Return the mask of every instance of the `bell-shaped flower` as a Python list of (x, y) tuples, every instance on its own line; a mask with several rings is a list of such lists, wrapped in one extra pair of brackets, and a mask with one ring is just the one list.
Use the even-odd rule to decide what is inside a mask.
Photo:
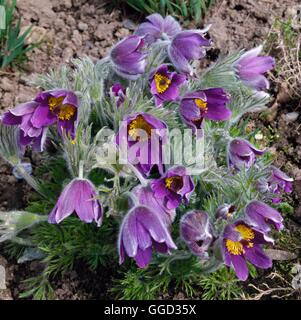
[(124, 103), (126, 95), (126, 89), (119, 83), (115, 83), (112, 87), (111, 89), (113, 94), (117, 99), (116, 98), (116, 103), (117, 107), (119, 107)]
[(203, 124), (204, 119), (207, 119), (215, 121), (222, 121), (226, 120), (230, 118), (232, 114), (231, 110), (225, 106), (230, 102), (230, 99), (226, 92), (221, 88), (213, 88), (211, 89), (203, 90), (199, 90), (194, 92), (188, 93), (181, 99), (180, 108), (180, 113), (185, 123), (195, 131), (197, 129), (201, 129)]
[(283, 229), (284, 227), (283, 223), (283, 219), (281, 215), (277, 210), (260, 201), (254, 200), (247, 205), (245, 210), (248, 221), (257, 228), (262, 231), (266, 233), (271, 230), (270, 226), (271, 224), (279, 231)]
[(228, 149), (228, 166), (233, 167), (238, 170), (242, 169), (244, 166), (247, 170), (248, 169), (256, 162), (256, 156), (259, 156), (264, 154), (266, 150), (262, 150), (258, 149), (249, 142), (247, 140), (239, 138), (234, 138), (230, 143)]
[(151, 261), (153, 250), (165, 254), (169, 254), (171, 249), (175, 249), (177, 248), (172, 239), (166, 226), (155, 210), (151, 210), (150, 208), (143, 206), (136, 206), (130, 210), (123, 220), (119, 233), (118, 248), (119, 250), (120, 264), (124, 262), (126, 256), (133, 258), (141, 269), (142, 268), (146, 267)]
[(175, 209), (183, 202), (187, 204), (190, 196), (194, 189), (194, 185), (192, 179), (187, 173), (186, 168), (181, 166), (177, 166), (179, 167), (174, 167), (168, 170), (162, 178), (156, 179), (151, 182), (151, 187), (154, 193), (155, 198), (162, 199), (167, 209)]
[(151, 92), (155, 99), (155, 104), (159, 107), (166, 101), (176, 101), (178, 98), (180, 93), (179, 90), (181, 85), (185, 82), (186, 76), (179, 74), (175, 72), (171, 72), (168, 70), (168, 66), (164, 64), (164, 65), (159, 66), (156, 70), (152, 72), (150, 78), (150, 82)]
[(49, 223), (58, 224), (66, 218), (74, 213), (78, 216), (80, 220), (86, 223), (90, 223), (95, 221), (99, 227), (102, 224), (103, 212), (101, 204), (96, 198), (98, 194), (93, 184), (89, 180), (83, 179), (74, 179), (65, 187), (60, 196), (55, 206), (51, 212), (48, 219)]
[(181, 218), (180, 225), (180, 232), (182, 238), (189, 248), (191, 252), (198, 256), (202, 259), (208, 259), (208, 250), (213, 241), (212, 225), (211, 225), (208, 214), (206, 212), (194, 210), (186, 214)]
[(259, 56), (262, 50), (262, 46), (258, 46), (258, 47), (250, 50), (243, 54), (237, 61), (235, 65), (239, 77), (245, 85), (253, 88), (259, 91), (264, 90), (269, 88), (269, 82), (264, 75), (268, 71), (274, 68), (275, 64), (275, 59), (270, 56)]
[(181, 31), (181, 27), (177, 21), (171, 16), (166, 16), (164, 19), (159, 13), (155, 13), (146, 17), (146, 21), (139, 25), (138, 29), (136, 30), (135, 34), (144, 38), (147, 43), (150, 44), (154, 42), (159, 39), (165, 40), (174, 36)]
[(198, 60), (206, 56), (206, 48), (210, 47), (211, 43), (211, 40), (206, 39), (203, 34), (202, 30), (190, 30), (188, 31), (182, 31), (176, 34), (173, 38), (168, 48), (168, 55), (170, 60), (176, 69), (181, 73), (193, 76), (193, 71), (192, 67), (190, 63), (193, 60)]
[(110, 54), (110, 58), (115, 71), (119, 75), (124, 78), (132, 80), (136, 79), (145, 72), (145, 68), (147, 64), (147, 55), (143, 51), (144, 46), (145, 42), (141, 37), (135, 35), (131, 35), (117, 43), (112, 49)]
[(236, 212), (237, 208), (237, 207), (231, 204), (226, 204), (226, 203), (220, 206), (219, 206), (216, 212), (216, 218), (219, 219), (219, 218), (222, 219), (226, 220), (231, 219), (233, 218)]
[(222, 251), (225, 265), (233, 267), (237, 276), (240, 280), (245, 281), (248, 277), (249, 272), (247, 264), (247, 261), (259, 268), (266, 269), (272, 267), (272, 261), (263, 251), (262, 245), (269, 244), (273, 244), (273, 240), (264, 233), (243, 221), (238, 221), (233, 224), (226, 226), (222, 237)]

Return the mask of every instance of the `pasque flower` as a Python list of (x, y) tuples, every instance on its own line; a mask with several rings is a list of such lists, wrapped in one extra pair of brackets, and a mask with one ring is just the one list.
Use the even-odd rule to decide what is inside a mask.
[(174, 66), (179, 72), (190, 75), (193, 75), (193, 70), (190, 64), (191, 60), (198, 60), (206, 56), (206, 50), (205, 48), (211, 46), (211, 40), (206, 39), (203, 35), (202, 30), (190, 30), (188, 31), (182, 31), (176, 34), (173, 38), (168, 48), (168, 55), (170, 60)]
[(93, 221), (95, 221), (99, 227), (102, 223), (103, 213), (101, 203), (96, 199), (97, 195), (97, 192), (94, 186), (89, 180), (85, 179), (80, 179), (78, 178), (73, 180), (65, 187), (60, 196), (55, 206), (51, 212), (48, 219), (49, 223), (58, 224), (66, 218), (74, 213), (76, 213), (80, 220), (86, 223), (90, 223)]
[(208, 254), (207, 250), (208, 250), (213, 240), (212, 227), (210, 223), (209, 217), (206, 212), (194, 210), (186, 214), (181, 218), (180, 225), (180, 230), (181, 236), (184, 241), (192, 252), (196, 255), (203, 259), (208, 259)]
[(116, 44), (111, 51), (110, 55), (111, 61), (116, 72), (116, 73), (125, 78), (133, 80), (137, 79), (140, 75), (144, 73), (147, 62), (146, 58), (147, 56), (143, 51), (142, 53), (145, 42), (141, 37), (134, 35), (129, 36)]
[(247, 205), (245, 210), (247, 219), (252, 225), (266, 233), (271, 230), (270, 225), (272, 224), (278, 231), (283, 229), (284, 227), (283, 223), (283, 219), (280, 213), (275, 209), (264, 203), (260, 201), (254, 200)]
[(160, 106), (166, 101), (174, 101), (178, 99), (179, 95), (179, 89), (181, 85), (185, 82), (186, 76), (179, 74), (175, 72), (171, 72), (168, 70), (168, 66), (164, 64), (164, 65), (159, 66), (156, 70), (152, 72), (150, 78), (150, 82), (151, 92), (155, 99), (156, 106)]
[(226, 220), (231, 219), (233, 218), (235, 214), (237, 209), (236, 206), (235, 206), (231, 204), (226, 204), (226, 203), (220, 206), (219, 206), (216, 212), (216, 218), (218, 219), (220, 218)]
[(243, 82), (246, 85), (256, 89), (257, 90), (264, 90), (269, 88), (269, 83), (264, 74), (275, 66), (275, 61), (273, 57), (269, 56), (259, 56), (262, 50), (262, 46), (258, 46), (260, 47), (255, 48), (244, 53), (236, 63), (236, 67), (238, 72), (239, 77)]
[(252, 264), (259, 268), (266, 269), (272, 267), (272, 261), (264, 252), (261, 245), (268, 244), (273, 244), (273, 240), (264, 233), (243, 221), (238, 221), (233, 224), (226, 226), (222, 237), (222, 249), (224, 261), (227, 266), (233, 266), (237, 276), (240, 280), (245, 281), (248, 277), (248, 267), (246, 262), (247, 260)]
[(156, 212), (165, 224), (165, 225), (169, 227), (173, 221), (175, 217), (176, 211), (175, 213), (175, 209), (168, 209), (164, 204), (164, 199), (159, 199), (161, 198), (156, 197), (153, 191), (150, 187), (149, 185), (145, 186), (139, 185), (133, 189), (132, 192), (137, 199), (137, 202), (141, 205), (145, 206)]
[(137, 264), (141, 269), (147, 266), (151, 260), (153, 250), (161, 253), (168, 254), (171, 249), (177, 249), (169, 233), (167, 228), (159, 216), (156, 211), (144, 206), (135, 206), (124, 218), (120, 230), (118, 243), (120, 263), (124, 262), (126, 256), (134, 258)]
[(230, 118), (232, 114), (231, 110), (225, 106), (230, 102), (230, 99), (226, 92), (221, 88), (213, 88), (211, 89), (194, 91), (186, 94), (182, 99), (180, 103), (180, 113), (185, 123), (195, 131), (197, 129), (201, 129), (204, 119), (207, 119), (215, 121), (222, 121), (226, 120)]
[(57, 125), (58, 131), (61, 135), (64, 132), (73, 138), (75, 133), (75, 122), (77, 118), (78, 101), (76, 96), (72, 91), (66, 90), (52, 90), (42, 92), (36, 96), (36, 97), (33, 101), (19, 105), (5, 113), (2, 118), (2, 123), (9, 125), (18, 125), (20, 129), (20, 136), (19, 140), (22, 147), (32, 144), (34, 150), (41, 151), (43, 150), (43, 145), (46, 139), (47, 127), (56, 123)]
[(187, 205), (190, 195), (194, 189), (194, 185), (191, 176), (187, 175), (186, 168), (181, 166), (170, 168), (162, 178), (153, 180), (151, 183), (151, 187), (154, 193), (155, 198), (162, 199), (167, 209), (175, 209), (180, 205), (183, 200)]
[(228, 148), (228, 163), (230, 167), (234, 167), (238, 170), (242, 169), (244, 166), (247, 170), (248, 169), (256, 162), (256, 156), (264, 154), (266, 150), (261, 150), (256, 148), (250, 143), (247, 140), (239, 138), (236, 138), (231, 141)]
[(149, 176), (152, 170), (156, 168), (162, 174), (164, 170), (162, 151), (162, 147), (165, 142), (166, 132), (167, 127), (165, 123), (153, 116), (147, 113), (139, 112), (130, 116), (126, 116), (120, 127), (119, 131), (116, 137), (116, 142), (122, 150), (127, 146), (127, 154), (129, 163), (133, 164), (139, 171), (139, 172), (145, 176)]
[(126, 93), (126, 89), (119, 83), (115, 83), (112, 87), (111, 89), (114, 96), (117, 97), (117, 102), (116, 100), (117, 107), (118, 107), (123, 104), (125, 99)]
[(145, 41), (150, 44), (157, 40), (161, 38), (165, 40), (167, 38), (171, 38), (181, 31), (181, 28), (178, 22), (171, 16), (166, 16), (164, 19), (160, 14), (156, 13), (146, 17), (146, 22), (143, 22), (138, 28), (135, 33), (136, 35), (144, 37)]

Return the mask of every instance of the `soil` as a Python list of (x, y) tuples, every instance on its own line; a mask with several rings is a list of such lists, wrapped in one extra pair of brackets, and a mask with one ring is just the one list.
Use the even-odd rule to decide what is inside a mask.
[[(41, 41), (41, 45), (28, 54), (29, 61), (20, 69), (0, 70), (0, 111), (31, 99), (38, 90), (28, 83), (37, 74), (47, 72), (63, 63), (67, 63), (73, 58), (88, 55), (95, 60), (104, 56), (115, 42), (131, 33), (135, 26), (136, 17), (132, 20), (119, 9), (110, 7), (107, 2), (94, 0), (18, 0), (17, 4), (18, 12), (22, 17), (22, 25), (24, 29), (30, 25), (34, 26), (29, 42)], [(212, 59), (231, 51), (243, 48), (251, 48), (262, 43), (266, 37), (275, 18), (288, 17), (291, 13), (290, 9), (299, 4), (299, 0), (221, 0), (209, 10), (201, 25), (212, 24), (210, 35), (214, 41), (215, 49), (211, 50)], [(278, 109), (270, 109), (259, 119), (255, 116), (253, 125), (261, 130), (264, 137), (273, 137), (270, 149), (276, 156), (276, 164), (295, 179), (293, 194), (287, 199), (294, 206), (294, 213), (287, 223), (288, 232), (294, 235), (301, 222), (301, 108), (299, 102), (291, 99), (278, 104)], [(53, 282), (57, 299), (103, 299), (110, 298), (108, 291), (112, 275), (108, 273), (85, 270), (85, 267), (77, 266), (74, 271)], [(17, 180), (11, 173), (11, 168), (0, 159), (0, 210), (22, 209), (26, 204), (30, 190), (24, 181)], [(23, 280), (38, 274), (42, 266), (37, 262), (18, 264), (14, 260), (0, 255), (0, 264), (6, 268), (7, 289), (0, 291), (0, 299), (17, 299), (24, 288)], [(272, 94), (276, 100), (282, 89), (272, 85)], [(254, 296), (259, 291), (246, 285), (246, 292)], [(293, 112), (300, 114), (294, 120), (288, 115)], [(285, 281), (279, 280), (279, 286), (283, 287)], [(278, 272), (277, 263), (272, 272)], [(261, 285), (259, 281), (253, 284), (257, 287)]]

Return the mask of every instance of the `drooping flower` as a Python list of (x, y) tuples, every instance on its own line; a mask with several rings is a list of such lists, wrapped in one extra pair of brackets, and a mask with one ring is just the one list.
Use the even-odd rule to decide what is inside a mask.
[(238, 221), (233, 224), (226, 226), (222, 238), (222, 249), (224, 261), (227, 266), (232, 266), (234, 269), (237, 276), (240, 280), (245, 281), (248, 277), (248, 267), (246, 262), (247, 260), (256, 267), (264, 269), (270, 268), (272, 265), (272, 261), (264, 252), (261, 245), (268, 244), (273, 244), (273, 240), (264, 233), (243, 221)]
[(188, 203), (190, 194), (193, 192), (194, 188), (193, 182), (191, 178), (187, 173), (186, 168), (181, 166), (170, 168), (162, 178), (153, 180), (151, 183), (151, 187), (154, 193), (154, 196), (158, 198), (158, 199), (162, 199), (167, 209), (174, 209), (178, 207), (182, 203), (180, 202)]
[(204, 118), (215, 121), (223, 121), (230, 118), (232, 114), (231, 110), (225, 106), (230, 102), (230, 98), (222, 88), (211, 88), (213, 89), (201, 90), (185, 94), (182, 99), (180, 105), (180, 113), (182, 117), (186, 124), (194, 130), (202, 128)]
[(174, 209), (168, 209), (164, 204), (163, 199), (157, 198), (149, 185), (147, 186), (143, 186), (139, 185), (133, 189), (132, 192), (137, 198), (139, 204), (147, 207), (156, 212), (163, 221), (165, 225), (169, 227), (173, 221), (176, 213)]
[(164, 19), (160, 14), (156, 13), (146, 17), (146, 22), (143, 22), (138, 28), (135, 33), (136, 35), (144, 37), (145, 40), (149, 45), (159, 39), (171, 38), (181, 31), (181, 27), (177, 21), (171, 16), (166, 16)]
[(219, 218), (226, 220), (233, 218), (233, 217), (235, 214), (237, 209), (236, 206), (235, 206), (231, 204), (224, 204), (220, 206), (219, 206), (216, 212), (216, 216), (217, 220)]
[(178, 99), (179, 95), (179, 89), (181, 85), (185, 82), (186, 78), (184, 75), (178, 74), (175, 72), (170, 72), (167, 65), (164, 64), (159, 67), (151, 74), (150, 78), (150, 82), (151, 92), (155, 99), (156, 106), (160, 106), (166, 101), (174, 101)]
[(115, 83), (112, 87), (111, 89), (114, 96), (117, 97), (117, 102), (116, 100), (117, 107), (118, 107), (123, 104), (125, 99), (126, 93), (126, 89), (119, 83)]
[(66, 218), (74, 213), (76, 213), (80, 220), (86, 223), (90, 223), (95, 221), (99, 227), (102, 223), (103, 213), (101, 203), (96, 199), (97, 195), (97, 192), (94, 186), (89, 180), (83, 179), (74, 179), (65, 187), (60, 196), (55, 206), (51, 212), (48, 219), (49, 223), (58, 224)]
[(248, 169), (256, 162), (256, 156), (258, 155), (262, 155), (265, 153), (266, 149), (262, 150), (256, 148), (250, 143), (247, 140), (239, 138), (236, 138), (231, 141), (228, 148), (228, 163), (230, 167), (234, 167), (238, 170), (242, 169), (244, 166), (247, 170)]
[(10, 110), (3, 115), (2, 120), (3, 123), (9, 125), (18, 125), (20, 129), (20, 136), (19, 140), (22, 147), (33, 144), (33, 150), (42, 151), (46, 137), (47, 129), (50, 125), (57, 124), (58, 131), (61, 136), (64, 132), (73, 138), (75, 133), (75, 123), (77, 119), (78, 100), (76, 95), (72, 91), (59, 89), (61, 90), (55, 90), (45, 91), (38, 94), (34, 100), (30, 102), (22, 104)]
[(202, 259), (208, 259), (208, 250), (213, 240), (212, 226), (210, 223), (208, 214), (206, 212), (194, 210), (186, 214), (181, 218), (180, 225), (180, 232), (182, 238), (189, 248), (194, 254), (198, 256)]
[(138, 169), (140, 173), (147, 177), (153, 169), (157, 168), (160, 174), (163, 174), (164, 168), (163, 162), (162, 147), (165, 142), (166, 132), (167, 127), (166, 124), (148, 113), (138, 112), (133, 115), (125, 117), (121, 125), (118, 133), (116, 137), (116, 142), (121, 149), (127, 148), (127, 156), (128, 162), (134, 165)]
[(258, 46), (258, 47), (248, 51), (242, 55), (235, 65), (237, 69), (239, 77), (245, 85), (254, 88), (259, 91), (264, 90), (269, 88), (269, 83), (264, 74), (275, 66), (275, 59), (270, 56), (258, 56), (262, 50), (262, 46)]
[(140, 268), (143, 268), (147, 266), (151, 260), (153, 250), (165, 254), (169, 254), (171, 249), (175, 249), (177, 248), (170, 235), (167, 228), (157, 213), (149, 208), (144, 206), (135, 206), (124, 218), (120, 229), (118, 242), (119, 254), (119, 261), (121, 265), (124, 261), (126, 256), (133, 257)]
[(147, 65), (146, 54), (142, 52), (144, 45), (144, 41), (141, 37), (134, 35), (129, 36), (116, 44), (112, 49), (110, 55), (111, 61), (116, 73), (123, 77), (128, 79), (133, 80), (137, 79), (140, 75), (144, 73), (146, 65)]
[(191, 60), (198, 60), (206, 56), (206, 48), (211, 45), (211, 40), (206, 39), (203, 35), (202, 30), (190, 30), (188, 31), (183, 31), (176, 34), (173, 38), (168, 48), (168, 55), (170, 60), (176, 69), (180, 72), (184, 74), (193, 75), (193, 70), (190, 64)]
[(266, 233), (270, 231), (271, 229), (269, 225), (272, 224), (279, 231), (283, 229), (284, 227), (283, 223), (283, 219), (280, 213), (275, 209), (264, 203), (260, 201), (254, 200), (247, 205), (245, 210), (247, 219), (252, 225)]

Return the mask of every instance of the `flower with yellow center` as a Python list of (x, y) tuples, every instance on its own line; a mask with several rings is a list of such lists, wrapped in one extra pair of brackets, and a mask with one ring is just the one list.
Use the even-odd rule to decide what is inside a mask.
[(63, 102), (65, 98), (65, 96), (57, 97), (59, 98), (51, 96), (48, 100), (49, 109), (52, 111), (56, 112), (59, 119), (62, 120), (69, 120), (72, 118), (76, 111), (76, 109), (73, 105), (67, 104), (63, 104)]
[(233, 241), (229, 239), (226, 240), (226, 247), (229, 252), (234, 255), (238, 255), (245, 254), (244, 245), (248, 248), (252, 248), (254, 243), (250, 241), (254, 239), (254, 231), (250, 228), (245, 225), (241, 224), (240, 224), (235, 227), (236, 232), (237, 231), (238, 231), (243, 239), (240, 241)]
[(158, 73), (157, 72), (154, 76), (154, 78), (156, 86), (157, 92), (160, 94), (164, 93), (169, 87), (171, 83), (171, 81), (168, 77)]
[(198, 108), (202, 111), (206, 113), (208, 111), (207, 102), (206, 102), (203, 100), (199, 98), (195, 99), (194, 100), (194, 101)]
[(128, 127), (128, 132), (129, 136), (133, 138), (135, 141), (140, 140), (142, 139), (140, 130), (142, 130), (147, 133), (147, 137), (143, 137), (142, 141), (143, 140), (148, 140), (151, 136), (151, 132), (152, 128), (148, 123), (143, 117), (142, 115), (138, 115), (135, 119), (131, 121)]

